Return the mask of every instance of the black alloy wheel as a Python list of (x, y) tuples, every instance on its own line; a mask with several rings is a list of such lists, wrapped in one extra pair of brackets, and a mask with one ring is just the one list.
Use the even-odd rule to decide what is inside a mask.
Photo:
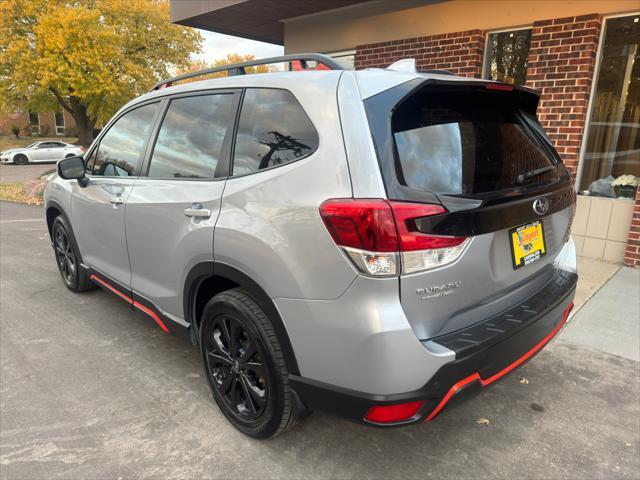
[(55, 252), (58, 268), (65, 283), (69, 288), (73, 289), (77, 283), (77, 261), (75, 253), (68, 234), (62, 224), (57, 223), (54, 228), (54, 232), (53, 236)]
[(267, 404), (268, 392), (268, 373), (262, 359), (264, 354), (256, 341), (251, 335), (234, 316), (226, 314), (214, 318), (212, 327), (207, 335), (205, 347), (208, 371), (213, 378), (213, 387), (217, 389), (229, 410), (241, 420), (257, 420), (263, 413)]
[(51, 238), (58, 269), (67, 288), (77, 293), (83, 292), (97, 287), (89, 278), (88, 272), (82, 265), (82, 258), (75, 239), (73, 232), (66, 219), (62, 214), (55, 217), (51, 226)]
[(289, 387), (289, 375), (279, 341), (271, 322), (258, 303), (242, 287), (220, 292), (208, 301), (201, 316), (199, 331), (200, 348), (205, 372), (213, 398), (224, 415), (237, 429), (249, 436), (262, 439), (278, 435), (294, 424), (295, 420), (292, 404), (292, 393)]

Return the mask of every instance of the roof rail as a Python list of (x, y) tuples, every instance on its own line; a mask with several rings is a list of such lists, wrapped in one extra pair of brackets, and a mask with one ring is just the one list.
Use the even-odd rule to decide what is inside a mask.
[(315, 61), (327, 67), (331, 70), (343, 70), (343, 67), (330, 57), (326, 55), (314, 53), (305, 53), (303, 54), (293, 54), (254, 60), (206, 69), (177, 76), (164, 80), (156, 84), (151, 90), (152, 91), (171, 86), (173, 83), (190, 78), (197, 77), (219, 72), (228, 72), (228, 76), (242, 75), (246, 74), (245, 67), (250, 67), (278, 63), (297, 61), (301, 62), (303, 68), (307, 68), (305, 64), (309, 61)]

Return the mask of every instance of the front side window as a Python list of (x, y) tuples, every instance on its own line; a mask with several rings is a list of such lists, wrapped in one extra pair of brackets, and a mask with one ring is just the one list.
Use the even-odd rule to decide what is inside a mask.
[(489, 79), (517, 85), (525, 85), (526, 79), (532, 29), (522, 29), (513, 31), (490, 33), (488, 34), (487, 51), (485, 62), (485, 78)]
[(153, 103), (135, 109), (124, 114), (113, 124), (102, 138), (97, 149), (96, 157), (93, 163), (92, 174), (100, 176), (131, 176), (136, 175), (142, 161), (144, 145), (159, 107), (159, 103)]
[(170, 104), (160, 129), (152, 155), (148, 176), (152, 178), (195, 178), (212, 179), (221, 154), (222, 148), (227, 131), (233, 120), (233, 94), (213, 94), (208, 95), (185, 97), (172, 100)]
[(304, 111), (291, 92), (283, 90), (255, 88), (246, 90), (241, 112), (236, 141), (233, 165), (233, 175), (241, 175), (288, 163), (306, 156), (313, 152), (318, 146), (318, 137), (315, 129)]

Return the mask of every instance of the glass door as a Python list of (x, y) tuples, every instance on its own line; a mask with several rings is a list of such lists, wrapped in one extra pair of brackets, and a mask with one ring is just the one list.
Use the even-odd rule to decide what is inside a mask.
[(590, 117), (582, 160), (579, 188), (581, 193), (614, 198), (622, 196), (635, 196), (635, 188), (621, 188), (619, 186), (635, 182), (640, 174), (640, 15), (634, 15), (607, 19), (604, 26), (603, 37), (592, 101)]

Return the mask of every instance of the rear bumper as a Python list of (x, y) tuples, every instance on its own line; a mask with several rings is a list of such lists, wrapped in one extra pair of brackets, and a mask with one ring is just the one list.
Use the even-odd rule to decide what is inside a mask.
[[(324, 411), (365, 423), (383, 427), (389, 427), (417, 423), (433, 419), (458, 394), (475, 386), (486, 387), (532, 358), (559, 332), (566, 322), (572, 307), (578, 275), (559, 269), (553, 281), (520, 304), (505, 312), (465, 329), (430, 341), (457, 352), (455, 360), (442, 366), (420, 389), (411, 392), (387, 395), (377, 395), (359, 392), (296, 376), (290, 376), (290, 385), (307, 407)], [(364, 419), (372, 407), (402, 404), (410, 402), (420, 402), (420, 408), (410, 418), (382, 423)]]

